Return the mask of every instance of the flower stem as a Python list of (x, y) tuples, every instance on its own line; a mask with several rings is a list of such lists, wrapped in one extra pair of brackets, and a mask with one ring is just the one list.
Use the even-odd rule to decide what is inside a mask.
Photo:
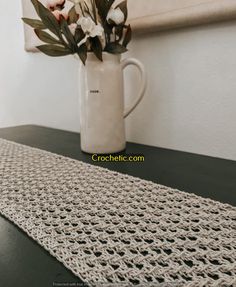
[(95, 0), (91, 0), (92, 2), (93, 12), (96, 25), (98, 24), (97, 17), (97, 12)]
[(85, 17), (85, 16), (82, 5), (83, 4), (79, 3), (82, 15)]

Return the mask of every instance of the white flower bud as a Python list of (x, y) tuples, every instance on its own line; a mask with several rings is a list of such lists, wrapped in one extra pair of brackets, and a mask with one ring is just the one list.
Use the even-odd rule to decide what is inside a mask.
[(95, 23), (93, 21), (90, 17), (80, 17), (78, 21), (77, 20), (77, 24), (81, 26), (82, 29), (85, 34), (87, 33), (91, 33), (91, 32), (94, 28), (95, 27)]
[(108, 22), (111, 21), (115, 23), (117, 25), (121, 24), (125, 21), (125, 17), (123, 12), (122, 12), (120, 8), (116, 8), (116, 9), (111, 8), (109, 12), (108, 11), (107, 20)]
[(104, 30), (100, 23), (96, 25), (94, 21), (89, 17), (81, 17), (77, 22), (77, 24), (81, 26), (81, 28), (85, 34), (86, 34), (90, 37), (95, 37), (97, 36), (102, 37)]
[(97, 25), (95, 25), (94, 29), (91, 31), (90, 36), (91, 37), (97, 37), (95, 36), (102, 37), (104, 32), (104, 31), (103, 27), (99, 24)]

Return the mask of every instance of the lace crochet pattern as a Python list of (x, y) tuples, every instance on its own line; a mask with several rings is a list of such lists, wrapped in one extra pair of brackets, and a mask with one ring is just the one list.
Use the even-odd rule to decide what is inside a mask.
[(91, 286), (185, 286), (189, 287), (206, 286), (236, 286), (236, 208), (231, 206), (169, 188), (150, 182), (90, 165), (68, 158), (0, 139), (0, 213), (18, 226), (61, 262), (76, 275)]

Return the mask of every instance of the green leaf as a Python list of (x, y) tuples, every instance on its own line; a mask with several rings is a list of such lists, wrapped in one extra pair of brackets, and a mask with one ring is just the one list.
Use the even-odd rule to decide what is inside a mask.
[(120, 3), (120, 4), (116, 6), (116, 8), (120, 8), (123, 13), (125, 17), (124, 23), (125, 21), (126, 23), (128, 16), (128, 11), (127, 4), (127, 0), (124, 1)]
[(76, 23), (78, 19), (78, 16), (76, 12), (75, 6), (74, 6), (69, 10), (68, 17), (68, 24)]
[(60, 40), (56, 39), (46, 32), (39, 29), (35, 29), (35, 32), (39, 39), (44, 42), (50, 44), (62, 44)]
[(124, 39), (122, 45), (125, 47), (127, 47), (130, 42), (132, 38), (132, 30), (130, 25), (128, 25), (125, 36), (124, 35)]
[(85, 65), (87, 58), (87, 46), (88, 45), (85, 44), (81, 45), (78, 49), (77, 53), (79, 56), (84, 65)]
[(73, 51), (74, 52), (76, 52), (77, 48), (77, 46), (74, 38), (68, 26), (68, 24), (66, 20), (62, 17), (61, 20), (61, 28), (63, 33), (67, 40), (69, 44), (69, 45)]
[(52, 32), (56, 35), (61, 35), (59, 22), (57, 20), (53, 14), (42, 4), (37, 0), (31, 0), (36, 10), (44, 25)]
[(115, 26), (115, 32), (118, 37), (118, 41), (117, 39), (118, 43), (122, 38), (123, 36), (124, 26), (122, 25), (118, 25), (120, 26)]
[(42, 29), (40, 30), (46, 29), (46, 27), (43, 23), (43, 22), (39, 20), (26, 18), (22, 18), (23, 22), (28, 25), (35, 29)]
[(78, 44), (83, 38), (84, 40), (85, 35), (82, 29), (81, 28), (77, 28), (75, 32), (75, 36), (74, 36), (76, 44)]
[(42, 45), (35, 47), (38, 48), (40, 51), (49, 56), (56, 57), (61, 56), (65, 56), (73, 53), (68, 49), (65, 48), (65, 47), (57, 45)]
[(32, 3), (39, 17), (40, 17), (39, 12), (39, 4), (38, 6), (39, 2), (36, 0), (31, 0)]
[(102, 52), (103, 49), (102, 46), (101, 42), (98, 37), (93, 37), (95, 38), (90, 38), (91, 48), (94, 53), (99, 60), (102, 61), (103, 61)]
[(98, 13), (101, 18), (103, 23), (107, 21), (106, 20), (108, 13), (112, 6), (115, 1), (116, 0), (95, 0), (95, 3), (98, 10)]
[(103, 22), (105, 18), (105, 12), (106, 0), (95, 0), (96, 6), (98, 10), (98, 14), (99, 14)]
[(108, 43), (106, 47), (105, 46), (105, 51), (109, 52), (107, 53), (117, 54), (121, 54), (127, 51), (127, 48), (118, 43), (114, 42), (112, 43)]
[(111, 35), (112, 34), (112, 30), (114, 26), (109, 24), (108, 22), (104, 22), (103, 25), (104, 30), (106, 34)]

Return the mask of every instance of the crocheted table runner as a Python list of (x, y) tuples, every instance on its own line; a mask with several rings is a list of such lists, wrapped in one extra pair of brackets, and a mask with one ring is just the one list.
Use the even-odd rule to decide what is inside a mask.
[[(90, 165), (57, 155), (4, 140), (0, 140), (0, 213), (18, 226), (85, 282), (92, 286), (217, 286), (236, 286), (236, 208), (231, 206), (179, 191), (150, 182)], [(162, 285), (162, 283), (170, 283), (170, 285)]]

